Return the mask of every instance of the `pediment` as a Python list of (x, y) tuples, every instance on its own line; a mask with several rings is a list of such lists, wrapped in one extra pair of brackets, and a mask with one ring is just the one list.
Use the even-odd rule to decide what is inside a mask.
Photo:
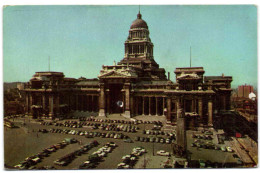
[(196, 74), (186, 74), (182, 75), (176, 78), (181, 79), (200, 79), (200, 77)]
[(99, 78), (116, 78), (129, 77), (129, 75), (126, 75), (122, 73), (114, 71), (110, 71), (110, 72), (100, 75)]

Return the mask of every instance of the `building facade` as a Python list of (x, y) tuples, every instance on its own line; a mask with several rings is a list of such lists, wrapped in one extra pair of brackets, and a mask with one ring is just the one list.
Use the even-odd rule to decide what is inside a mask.
[(99, 116), (106, 116), (110, 114), (121, 114), (126, 117), (133, 117), (137, 115), (158, 116), (165, 116), (168, 122), (177, 123), (177, 110), (182, 108), (188, 121), (195, 123), (212, 126), (214, 113), (219, 110), (226, 110), (230, 109), (230, 100), (232, 76), (204, 76), (205, 70), (201, 67), (191, 67), (177, 68), (174, 72), (176, 76), (176, 83), (172, 82), (165, 74), (165, 69), (159, 67), (153, 56), (153, 44), (149, 36), (149, 31), (147, 23), (142, 19), (142, 15), (138, 12), (137, 18), (131, 25), (127, 39), (124, 44), (125, 52), (124, 57), (121, 61), (110, 66), (103, 66), (97, 79), (91, 79), (81, 78), (77, 79), (71, 78), (66, 78), (62, 72), (37, 72), (29, 82), (25, 85), (26, 103), (26, 112), (35, 117), (43, 116), (56, 117), (76, 111), (91, 112), (98, 112)]
[(249, 98), (249, 94), (252, 92), (254, 92), (253, 87), (254, 86), (248, 85), (245, 84), (245, 85), (238, 86), (238, 97)]

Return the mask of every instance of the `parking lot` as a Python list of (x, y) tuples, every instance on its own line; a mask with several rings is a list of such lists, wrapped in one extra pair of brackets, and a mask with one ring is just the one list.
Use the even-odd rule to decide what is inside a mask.
[[(133, 168), (162, 168), (162, 162), (165, 162), (169, 158), (166, 156), (159, 156), (155, 153), (160, 150), (165, 150), (165, 152), (173, 153), (173, 143), (175, 143), (175, 139), (166, 133), (155, 133), (156, 130), (151, 130), (157, 126), (153, 123), (155, 122), (130, 124), (127, 122), (117, 122), (109, 121), (105, 122), (95, 121), (89, 121), (85, 120), (80, 122), (86, 122), (82, 127), (64, 126), (65, 125), (60, 126), (55, 124), (41, 125), (44, 123), (29, 119), (18, 118), (14, 120), (18, 128), (9, 129), (5, 127), (4, 143), (5, 145), (5, 164), (9, 166), (14, 166), (18, 164), (26, 158), (36, 154), (49, 147), (62, 141), (66, 138), (74, 138), (79, 142), (70, 144), (63, 148), (51, 153), (48, 157), (44, 157), (40, 162), (34, 165), (33, 169), (38, 169), (44, 166), (54, 167), (56, 169), (78, 169), (81, 164), (88, 160), (90, 155), (108, 142), (114, 142), (118, 146), (114, 149), (95, 166), (95, 169), (116, 169), (119, 163), (122, 163), (122, 157), (130, 154), (135, 147), (143, 147), (147, 152), (139, 157)], [(191, 147), (191, 143), (195, 141), (192, 137), (193, 131), (187, 131), (187, 146), (192, 160), (197, 160), (201, 159), (205, 160), (209, 160), (213, 162), (226, 163), (233, 163), (237, 161), (236, 159), (232, 157), (232, 153), (224, 152), (220, 150), (207, 149), (195, 147)], [(71, 153), (94, 140), (98, 141), (99, 145), (82, 154), (74, 159), (66, 166), (61, 166), (54, 164), (54, 161)], [(106, 130), (101, 128), (101, 124), (109, 124), (109, 127), (114, 127), (122, 125), (124, 127), (129, 127), (129, 128), (116, 129), (116, 128)], [(131, 141), (125, 142), (125, 138), (119, 139), (115, 138), (115, 134), (119, 133), (131, 139)], [(101, 136), (102, 133), (114, 133), (113, 137), (106, 138)], [(62, 132), (65, 129), (76, 132), (71, 134)], [(80, 135), (81, 132), (87, 132), (93, 136)], [(143, 137), (143, 142), (137, 141), (136, 136)], [(94, 124), (100, 124), (97, 129), (93, 129)], [(39, 132), (39, 129), (46, 129), (46, 133)], [(136, 132), (132, 131), (130, 127), (134, 127), (138, 130)], [(50, 132), (51, 130), (60, 129), (58, 132)], [(79, 123), (79, 120), (65, 120), (68, 121), (73, 121)], [(166, 143), (167, 138), (171, 138), (170, 142)], [(98, 134), (99, 131), (99, 135), (93, 137), (94, 133)], [(61, 121), (57, 123), (64, 123), (65, 119)], [(49, 120), (45, 120), (45, 122), (52, 122)], [(157, 137), (160, 141), (155, 141)], [(173, 161), (173, 155), (170, 159)], [(154, 141), (150, 139), (154, 137)]]

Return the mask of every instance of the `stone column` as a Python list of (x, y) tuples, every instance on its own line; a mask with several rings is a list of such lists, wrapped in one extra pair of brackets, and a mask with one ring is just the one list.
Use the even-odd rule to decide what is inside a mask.
[(166, 117), (167, 121), (171, 121), (171, 99), (169, 96), (167, 99), (167, 119)]
[(131, 117), (130, 112), (130, 83), (125, 83), (125, 111), (124, 116), (128, 118), (130, 118)]
[[(176, 113), (177, 117), (176, 115), (177, 121), (179, 117), (178, 116), (178, 110), (180, 110), (181, 108), (180, 102), (180, 98), (177, 98), (176, 101)], [(182, 111), (183, 111), (184, 110), (182, 110)]]
[(162, 100), (163, 98), (163, 103), (162, 107), (163, 111), (163, 115), (165, 116), (165, 110), (164, 112), (165, 104), (165, 98), (163, 96)]
[(56, 114), (57, 115), (61, 114), (60, 113), (60, 103), (59, 94), (57, 94), (55, 100)]
[[(45, 112), (46, 102), (45, 104), (45, 94), (43, 94), (42, 97), (42, 107)], [(45, 113), (44, 111), (44, 115)]]
[(195, 106), (194, 104), (194, 112), (198, 113), (197, 112), (197, 98), (195, 96), (194, 102)]
[(143, 95), (142, 99), (143, 97), (142, 102), (142, 114), (145, 115), (144, 109), (145, 103), (145, 97)]
[(201, 96), (198, 100), (198, 113), (200, 117), (200, 122), (202, 122), (203, 118), (203, 104)]
[(149, 116), (151, 116), (151, 97), (149, 97)]
[(212, 113), (212, 98), (209, 98), (208, 103), (208, 126), (213, 126)]
[(107, 95), (107, 114), (110, 114), (110, 92), (108, 90)]
[(32, 112), (33, 98), (32, 93), (30, 93), (29, 98), (29, 106), (30, 114), (32, 115), (33, 112)]
[(26, 93), (26, 99), (25, 112), (27, 115), (29, 112), (29, 95), (30, 94)]
[(157, 117), (159, 113), (158, 112), (158, 97), (155, 97), (156, 101), (156, 115)]
[(54, 115), (53, 110), (54, 105), (52, 104), (54, 104), (53, 101), (53, 96), (51, 93), (49, 96), (49, 116), (52, 117)]
[(104, 83), (101, 83), (100, 86), (100, 92), (99, 107), (99, 116), (105, 116), (105, 88)]

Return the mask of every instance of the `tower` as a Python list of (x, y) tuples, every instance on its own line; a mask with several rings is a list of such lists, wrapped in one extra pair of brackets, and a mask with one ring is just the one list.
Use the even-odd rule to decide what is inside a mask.
[(153, 48), (154, 46), (150, 39), (148, 26), (146, 22), (142, 19), (142, 16), (139, 11), (137, 15), (137, 19), (133, 21), (130, 27), (129, 34), (124, 44), (125, 49), (124, 58), (117, 64), (120, 65), (129, 65), (146, 71), (140, 77), (151, 79), (161, 79), (166, 80), (165, 70), (163, 68), (159, 68), (159, 66), (154, 59), (153, 52)]

